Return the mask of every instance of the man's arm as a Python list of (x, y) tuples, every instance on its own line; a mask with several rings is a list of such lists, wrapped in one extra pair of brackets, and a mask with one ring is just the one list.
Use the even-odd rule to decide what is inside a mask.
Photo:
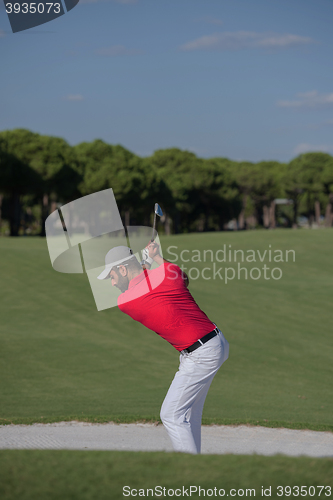
[[(150, 257), (159, 265), (163, 264), (164, 262), (173, 264), (173, 263), (163, 258), (162, 257), (159, 252), (159, 245), (154, 241), (155, 242), (150, 242), (148, 246), (147, 246), (149, 253), (149, 257)], [(190, 286), (189, 285), (189, 279), (187, 275), (184, 271), (182, 271), (183, 277), (186, 287)]]

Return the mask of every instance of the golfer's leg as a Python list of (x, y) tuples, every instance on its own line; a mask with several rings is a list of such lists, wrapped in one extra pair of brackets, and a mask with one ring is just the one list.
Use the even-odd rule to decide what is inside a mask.
[(200, 453), (201, 433), (201, 421), (203, 406), (210, 384), (220, 365), (218, 361), (211, 360), (207, 367), (205, 363), (199, 363), (195, 356), (192, 354), (188, 356), (181, 356), (181, 360), (179, 370), (176, 374), (163, 403), (160, 416), (163, 423), (170, 437), (175, 450), (191, 453)]
[[(229, 345), (221, 332), (218, 338), (213, 340), (210, 345), (206, 346), (208, 351), (205, 355), (205, 346), (199, 353), (199, 366), (204, 369), (208, 376), (203, 381), (202, 386), (199, 390), (191, 409), (190, 421), (191, 425), (191, 429), (198, 453), (201, 451), (201, 423), (204, 404), (209, 388), (215, 375), (222, 364), (228, 357), (229, 349)], [(218, 349), (215, 350), (216, 357), (211, 353), (212, 349), (211, 344), (214, 344)], [(219, 342), (222, 348), (220, 354), (218, 354), (219, 348)], [(214, 356), (215, 358), (215, 368), (214, 365)]]
[(190, 375), (178, 371), (175, 376), (162, 405), (160, 416), (164, 426), (165, 427), (172, 442), (173, 447), (175, 451), (194, 453), (198, 453), (194, 438), (192, 433), (190, 421), (189, 420), (191, 407), (195, 396), (192, 392), (191, 387), (193, 387)]
[(204, 384), (204, 386), (199, 392), (192, 406), (191, 411), (190, 420), (192, 433), (198, 454), (201, 452), (201, 428), (203, 408), (208, 391), (215, 374)]

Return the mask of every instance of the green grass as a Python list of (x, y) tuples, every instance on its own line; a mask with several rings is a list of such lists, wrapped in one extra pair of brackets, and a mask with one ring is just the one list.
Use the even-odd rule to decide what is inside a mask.
[[(147, 490), (158, 486), (166, 493), (159, 498), (169, 498), (172, 494), (169, 489), (175, 490), (185, 488), (189, 494), (192, 485), (192, 498), (199, 498), (193, 487), (209, 490), (225, 490), (225, 496), (241, 497), (244, 489), (243, 497), (250, 497), (250, 492), (245, 490), (255, 489), (255, 496), (264, 498), (261, 491), (271, 487), (271, 499), (287, 498), (277, 494), (282, 491), (277, 486), (288, 487), (303, 486), (303, 492), (310, 492), (313, 498), (319, 498), (319, 486), (333, 487), (332, 459), (294, 458), (278, 456), (272, 457), (224, 455), (196, 456), (171, 453), (110, 452), (98, 451), (83, 452), (79, 451), (29, 451), (10, 450), (0, 452), (0, 500), (34, 500), (38, 499), (57, 500), (106, 500), (127, 498), (123, 495), (123, 487), (127, 486), (131, 490), (136, 490), (137, 496), (153, 497)], [(330, 497), (328, 488), (321, 490), (320, 498)]]
[[(0, 292), (1, 390), (0, 423), (26, 423), (76, 419), (95, 421), (114, 421), (158, 420), (160, 407), (178, 365), (178, 353), (163, 340), (116, 309), (98, 312), (86, 276), (56, 273), (51, 267), (45, 239), (35, 238), (0, 238), (0, 265), (1, 287)], [(178, 246), (178, 253), (183, 249), (211, 249), (215, 252), (225, 244), (242, 250), (291, 249), (296, 251), (296, 262), (274, 263), (273, 267), (280, 267), (283, 272), (282, 280), (233, 280), (228, 283), (218, 280), (191, 280), (190, 289), (200, 306), (222, 330), (230, 344), (230, 357), (215, 378), (208, 394), (204, 411), (204, 423), (247, 423), (325, 430), (333, 430), (333, 402), (332, 393), (333, 353), (332, 334), (333, 326), (332, 303), (333, 279), (332, 264), (333, 230), (276, 230), (182, 235), (162, 238), (164, 257), (169, 258), (168, 245)], [(212, 263), (192, 263), (191, 267), (209, 267)], [(247, 267), (262, 267), (263, 263), (246, 263)], [(234, 263), (219, 263), (218, 267), (235, 267)]]

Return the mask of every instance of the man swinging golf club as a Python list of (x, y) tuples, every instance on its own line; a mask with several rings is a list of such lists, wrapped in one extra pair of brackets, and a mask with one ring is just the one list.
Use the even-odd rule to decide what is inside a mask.
[[(118, 298), (118, 306), (120, 310), (155, 332), (174, 346), (180, 353), (180, 364), (163, 403), (160, 414), (163, 423), (171, 439), (175, 451), (191, 453), (201, 453), (201, 422), (204, 403), (210, 385), (219, 368), (228, 357), (229, 345), (222, 333), (198, 306), (187, 288), (189, 279), (176, 264), (168, 262), (160, 256), (159, 245), (152, 239), (143, 252), (146, 265), (144, 269), (127, 246), (118, 246), (108, 252), (105, 259), (105, 269), (97, 278), (102, 279), (111, 279), (112, 285), (118, 287), (122, 293)], [(154, 261), (160, 266), (151, 270), (146, 269)]]

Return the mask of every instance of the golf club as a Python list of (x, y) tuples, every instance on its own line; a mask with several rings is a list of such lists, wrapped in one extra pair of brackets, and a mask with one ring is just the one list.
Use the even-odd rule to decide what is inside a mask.
[(157, 214), (160, 218), (161, 217), (163, 216), (163, 212), (158, 203), (155, 203), (154, 212), (154, 216), (153, 229), (151, 242), (155, 241), (154, 240), (154, 234), (156, 227), (156, 216)]

